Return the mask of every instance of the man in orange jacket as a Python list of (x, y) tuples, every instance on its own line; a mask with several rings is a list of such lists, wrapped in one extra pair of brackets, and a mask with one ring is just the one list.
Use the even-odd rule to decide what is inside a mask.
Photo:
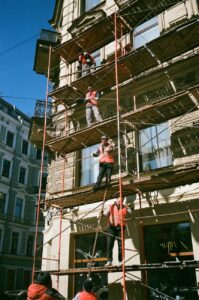
[(92, 281), (88, 280), (85, 280), (83, 284), (83, 291), (78, 293), (73, 299), (74, 300), (98, 300), (97, 296), (92, 292), (93, 288), (93, 286)]
[(52, 282), (50, 274), (47, 272), (40, 272), (37, 277), (36, 279), (28, 288), (27, 296), (28, 296), (27, 300), (65, 300), (65, 298), (56, 290), (52, 288)]
[(108, 207), (103, 213), (104, 215), (108, 217), (108, 222), (109, 224), (107, 232), (107, 258), (108, 260), (105, 266), (112, 266), (113, 254), (113, 250), (115, 239), (117, 239), (118, 243), (118, 259), (119, 263), (118, 266), (122, 266), (122, 250), (121, 233), (122, 229), (124, 234), (124, 232), (126, 224), (126, 217), (127, 213), (132, 213), (132, 209), (128, 206), (124, 204), (122, 204), (122, 209), (121, 206), (121, 202), (119, 197), (115, 202)]
[(104, 136), (101, 137), (101, 143), (98, 148), (96, 152), (93, 153), (94, 158), (99, 156), (99, 174), (96, 182), (94, 186), (94, 189), (98, 188), (101, 184), (101, 183), (105, 175), (106, 177), (106, 184), (110, 184), (111, 180), (112, 171), (113, 169), (114, 159), (112, 154), (113, 150), (113, 146), (112, 145), (108, 143), (108, 137), (104, 135)]
[[(80, 52), (78, 60), (79, 63), (77, 68), (79, 73), (80, 71), (81, 69), (82, 71), (82, 75), (84, 76), (89, 74), (93, 70), (95, 70), (96, 64), (94, 57), (87, 51), (83, 52)], [(80, 77), (79, 75), (78, 77)]]

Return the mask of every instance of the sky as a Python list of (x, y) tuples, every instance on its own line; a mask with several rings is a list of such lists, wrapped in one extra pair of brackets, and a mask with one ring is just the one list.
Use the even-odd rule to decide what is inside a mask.
[(36, 74), (33, 70), (34, 60), (36, 45), (36, 41), (39, 36), (41, 29), (53, 30), (48, 22), (52, 18), (55, 2), (55, 0), (0, 0), (0, 72), (0, 97), (12, 104), (30, 117), (34, 114), (35, 99), (45, 99), (46, 87), (46, 79), (44, 75)]

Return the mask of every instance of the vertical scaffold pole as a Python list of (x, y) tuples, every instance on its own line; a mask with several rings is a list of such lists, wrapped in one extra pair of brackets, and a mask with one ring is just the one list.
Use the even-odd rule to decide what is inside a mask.
[(46, 93), (45, 106), (44, 121), (43, 140), (42, 150), (41, 161), (40, 171), (39, 186), (38, 198), (37, 202), (36, 221), (35, 235), (34, 248), (33, 262), (32, 273), (32, 283), (34, 280), (35, 269), (36, 257), (37, 248), (38, 232), (39, 223), (40, 207), (41, 198), (42, 186), (42, 177), (44, 166), (44, 156), (45, 152), (46, 136), (47, 119), (48, 103), (48, 99), (49, 95), (48, 90), (50, 75), (51, 59), (51, 55), (52, 49), (50, 45), (49, 47), (48, 66), (47, 78), (46, 85)]
[(122, 261), (123, 285), (123, 300), (126, 300), (126, 290), (125, 269), (125, 254), (124, 241), (124, 237), (123, 222), (124, 222), (122, 213), (123, 197), (122, 187), (121, 166), (121, 148), (120, 127), (120, 110), (119, 95), (119, 91), (118, 70), (118, 63), (117, 42), (117, 15), (115, 12), (114, 17), (114, 25), (115, 45), (115, 75), (116, 91), (116, 95), (117, 115), (117, 133), (118, 153), (118, 174), (119, 186), (120, 204), (121, 210), (120, 208), (121, 216), (121, 233), (122, 253)]

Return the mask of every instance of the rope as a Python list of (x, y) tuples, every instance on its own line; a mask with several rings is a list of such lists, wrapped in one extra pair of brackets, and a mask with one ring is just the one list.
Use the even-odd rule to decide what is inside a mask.
[(106, 198), (108, 187), (107, 187), (104, 193), (103, 201), (102, 204), (98, 220), (98, 222), (95, 238), (93, 248), (91, 260), (89, 268), (88, 278), (90, 278), (91, 271), (92, 265), (94, 258), (97, 242), (98, 236), (100, 229), (101, 220), (103, 213), (105, 203), (106, 199)]

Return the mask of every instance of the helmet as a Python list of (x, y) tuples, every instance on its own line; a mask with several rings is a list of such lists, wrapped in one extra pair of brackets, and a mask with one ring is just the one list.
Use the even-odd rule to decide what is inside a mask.
[(47, 286), (51, 286), (52, 283), (50, 274), (48, 273), (50, 272), (46, 272), (42, 271), (37, 275), (36, 281), (35, 279), (35, 283), (42, 284)]
[(108, 137), (106, 135), (102, 135), (104, 136), (101, 136), (101, 140), (104, 139), (108, 140)]

